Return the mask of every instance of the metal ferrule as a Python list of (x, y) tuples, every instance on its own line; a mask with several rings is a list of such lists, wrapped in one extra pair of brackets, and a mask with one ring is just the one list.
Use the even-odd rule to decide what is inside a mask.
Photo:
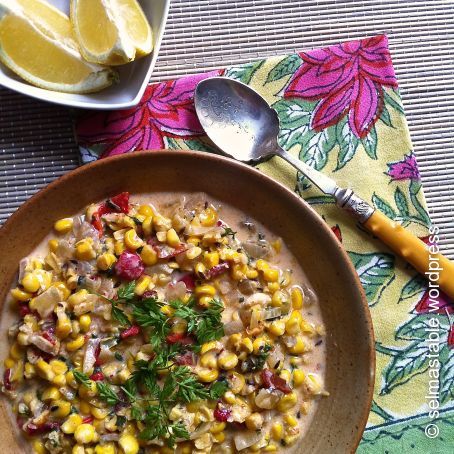
[(337, 205), (345, 210), (351, 214), (361, 223), (366, 222), (371, 216), (375, 210), (372, 206), (358, 196), (350, 189), (344, 189), (340, 188), (335, 191), (334, 197), (336, 198)]

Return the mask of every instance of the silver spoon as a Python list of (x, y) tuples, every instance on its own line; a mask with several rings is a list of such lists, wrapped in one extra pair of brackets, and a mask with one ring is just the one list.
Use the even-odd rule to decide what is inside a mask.
[(338, 206), (344, 209), (399, 255), (409, 262), (422, 274), (430, 272), (429, 263), (436, 259), (440, 264), (442, 269), (435, 280), (450, 297), (454, 299), (454, 264), (440, 254), (430, 254), (426, 244), (407, 230), (384, 215), (354, 193), (351, 189), (338, 187), (334, 180), (319, 172), (282, 149), (278, 144), (279, 122), (277, 114), (259, 94), (247, 85), (229, 78), (215, 77), (201, 81), (197, 86), (194, 99), (197, 115), (206, 133), (225, 155), (246, 163), (257, 163), (265, 161), (274, 156), (280, 156), (302, 173), (324, 193), (333, 196)]

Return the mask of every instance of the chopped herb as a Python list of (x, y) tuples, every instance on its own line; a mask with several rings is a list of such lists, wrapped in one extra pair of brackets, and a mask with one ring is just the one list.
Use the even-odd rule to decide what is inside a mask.
[(73, 370), (73, 373), (75, 380), (84, 386), (89, 388), (90, 387), (92, 382), (88, 376), (82, 372), (75, 370)]
[(250, 355), (247, 359), (242, 362), (241, 368), (243, 372), (255, 372), (261, 370), (264, 366), (267, 359), (269, 355), (269, 351), (273, 348), (267, 344), (260, 348), (259, 354)]
[(115, 352), (114, 357), (115, 355), (115, 358), (119, 361), (123, 361), (123, 357), (119, 352)]
[(101, 400), (105, 401), (108, 405), (112, 406), (119, 402), (120, 400), (118, 396), (109, 384), (102, 382), (97, 382), (97, 386), (98, 394)]
[(168, 319), (166, 315), (161, 312), (162, 304), (158, 302), (156, 298), (147, 298), (141, 301), (140, 305), (135, 305), (133, 309), (133, 313), (136, 323), (143, 327), (148, 327), (152, 328), (150, 335), (150, 343), (153, 347), (155, 349), (159, 348), (165, 342), (165, 338), (170, 331), (170, 327), (167, 322)]
[(118, 300), (122, 302), (127, 301), (129, 301), (135, 298), (135, 293), (134, 293), (136, 285), (136, 281), (132, 281), (127, 284), (123, 286), (118, 288), (117, 293)]
[(223, 380), (220, 380), (213, 383), (210, 388), (210, 395), (211, 399), (217, 400), (218, 399), (224, 395), (225, 393), (229, 388), (227, 381)]
[(180, 317), (186, 320), (188, 333), (193, 333), (197, 338), (198, 343), (202, 344), (209, 341), (220, 339), (224, 334), (223, 324), (221, 320), (222, 312), (224, 309), (223, 303), (219, 300), (213, 299), (205, 310), (200, 311), (195, 309), (195, 302), (191, 302), (186, 305), (178, 301), (171, 302), (170, 304), (175, 310), (174, 317)]
[(126, 325), (130, 325), (130, 321), (124, 312), (124, 311), (119, 308), (114, 300), (111, 300), (112, 308), (112, 317), (119, 322), (122, 326)]
[(238, 233), (234, 231), (229, 227), (224, 227), (224, 231), (221, 235), (221, 237), (225, 237), (230, 236), (233, 238), (231, 239), (235, 239), (235, 235)]

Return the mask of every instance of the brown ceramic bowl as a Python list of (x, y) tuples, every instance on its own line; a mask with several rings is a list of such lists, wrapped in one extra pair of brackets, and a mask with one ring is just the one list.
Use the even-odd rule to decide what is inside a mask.
[[(21, 207), (0, 230), (0, 300), (3, 304), (16, 273), (20, 259), (29, 254), (51, 229), (55, 220), (72, 215), (88, 204), (124, 190), (134, 193), (161, 191), (203, 191), (242, 210), (261, 222), (277, 235), (281, 236), (301, 265), (318, 296), (327, 333), (327, 362), (326, 387), (330, 394), (329, 398), (321, 399), (312, 424), (297, 452), (326, 454), (354, 452), (361, 438), (370, 409), (374, 381), (375, 359), (374, 340), (370, 314), (359, 279), (345, 251), (321, 218), (301, 199), (288, 189), (253, 168), (223, 157), (203, 153), (166, 151), (129, 154), (95, 162), (67, 174), (41, 191)], [(0, 445), (10, 453), (22, 453), (27, 449), (17, 441), (13, 423), (6, 413), (7, 407), (3, 399), (0, 408)], [(2, 344), (6, 344), (6, 333), (2, 331)]]

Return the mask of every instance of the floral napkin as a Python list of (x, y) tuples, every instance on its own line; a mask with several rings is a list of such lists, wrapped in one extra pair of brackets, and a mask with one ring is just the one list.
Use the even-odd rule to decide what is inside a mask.
[[(281, 128), (279, 142), (284, 149), (337, 180), (340, 185), (350, 186), (377, 208), (423, 238), (427, 238), (430, 221), (426, 208), (418, 170), (388, 48), (386, 36), (382, 35), (363, 40), (347, 42), (327, 48), (272, 58), (166, 82), (149, 85), (139, 105), (126, 111), (87, 113), (78, 120), (76, 129), (83, 162), (143, 149), (168, 149), (213, 151), (213, 146), (204, 134), (195, 114), (193, 103), (194, 88), (200, 80), (216, 75), (221, 75), (242, 81), (257, 90), (279, 114)], [(445, 453), (454, 433), (454, 335), (450, 320), (454, 305), (441, 297), (436, 308), (431, 307), (427, 282), (409, 266), (356, 224), (283, 160), (274, 159), (258, 166), (260, 170), (288, 186), (305, 199), (323, 217), (347, 250), (365, 289), (374, 323), (376, 337), (377, 367), (374, 400), (367, 428), (358, 453), (389, 453), (404, 452)], [(429, 386), (434, 387), (427, 328), (434, 317), (439, 323), (439, 361), (436, 400), (440, 405), (438, 417), (429, 414)], [(430, 424), (438, 426), (439, 434)]]

